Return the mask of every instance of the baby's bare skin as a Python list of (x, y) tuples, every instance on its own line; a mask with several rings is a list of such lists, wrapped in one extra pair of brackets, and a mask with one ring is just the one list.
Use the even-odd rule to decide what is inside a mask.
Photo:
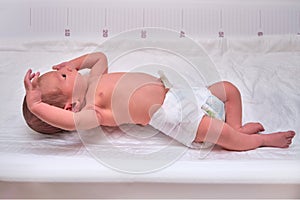
[(159, 107), (163, 103), (167, 90), (159, 79), (153, 76), (143, 73), (110, 73), (108, 74), (103, 74), (98, 82), (97, 80), (96, 90), (94, 90), (95, 87), (91, 88), (88, 90), (86, 99), (91, 99), (90, 96), (94, 97), (94, 102), (89, 101), (87, 104), (94, 104), (99, 112), (101, 119), (99, 119), (102, 125), (111, 126), (116, 126), (127, 123), (132, 123), (136, 124), (147, 125), (150, 120), (151, 116)]

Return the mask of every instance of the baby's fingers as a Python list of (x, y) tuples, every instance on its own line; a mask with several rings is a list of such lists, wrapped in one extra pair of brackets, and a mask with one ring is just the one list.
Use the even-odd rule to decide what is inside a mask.
[(54, 70), (58, 70), (64, 67), (65, 67), (66, 63), (67, 62), (63, 62), (63, 63), (56, 65), (55, 65), (51, 68)]
[(24, 80), (25, 89), (27, 90), (31, 90), (32, 88), (31, 80), (32, 78), (31, 79), (32, 75), (32, 71), (30, 68), (25, 75)]
[(35, 74), (36, 73), (32, 73), (31, 75), (30, 73), (29, 80), (32, 80), (34, 78)]
[(40, 73), (41, 72), (37, 72), (34, 76), (33, 81), (32, 79), (32, 84), (33, 88), (36, 88), (38, 85), (38, 80)]
[(37, 87), (38, 85), (38, 78), (40, 74), (39, 72), (35, 73), (34, 72), (33, 74), (31, 69), (29, 69), (26, 74), (24, 79), (24, 83), (26, 91), (32, 90), (33, 89)]
[(51, 69), (55, 70), (59, 70), (59, 65), (56, 65), (51, 67), (53, 68)]

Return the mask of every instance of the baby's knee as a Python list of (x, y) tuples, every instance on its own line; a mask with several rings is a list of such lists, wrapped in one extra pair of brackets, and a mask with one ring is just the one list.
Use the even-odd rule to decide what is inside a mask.
[(239, 90), (233, 83), (226, 81), (223, 82), (223, 83), (226, 89), (226, 93), (231, 96), (238, 97), (242, 96), (241, 95)]

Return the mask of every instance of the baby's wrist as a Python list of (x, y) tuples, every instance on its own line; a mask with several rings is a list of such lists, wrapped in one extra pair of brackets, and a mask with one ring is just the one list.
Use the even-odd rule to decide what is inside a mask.
[(40, 106), (42, 102), (37, 102), (33, 103), (28, 103), (30, 104), (26, 103), (28, 104), (28, 108), (31, 112), (35, 114), (36, 113), (37, 113), (39, 109), (39, 105)]

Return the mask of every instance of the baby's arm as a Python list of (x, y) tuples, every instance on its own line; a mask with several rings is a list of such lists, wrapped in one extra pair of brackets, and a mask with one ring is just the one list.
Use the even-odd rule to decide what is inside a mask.
[(76, 113), (43, 103), (41, 99), (41, 93), (39, 88), (37, 82), (39, 75), (39, 73), (32, 73), (31, 68), (26, 74), (24, 79), (24, 83), (26, 90), (26, 99), (29, 110), (40, 119), (53, 126), (66, 130), (84, 129), (88, 129), (96, 127), (100, 125), (100, 115), (97, 111), (93, 110), (86, 110)]
[(42, 102), (31, 108), (31, 112), (37, 116), (39, 118), (49, 124), (53, 126), (57, 127), (61, 129), (70, 131), (77, 130), (85, 130), (97, 127), (97, 126), (101, 125), (100, 123), (99, 116), (101, 115), (94, 110), (86, 110), (75, 113), (71, 111), (62, 109)]
[(107, 64), (107, 60), (106, 56), (102, 53), (101, 52), (97, 52), (95, 53), (87, 54), (71, 60), (66, 62), (64, 62), (58, 65), (53, 66), (53, 69), (59, 70), (61, 68), (66, 66), (70, 66), (75, 69), (77, 70), (86, 69), (91, 69), (90, 75), (93, 76), (98, 76), (102, 74), (107, 73), (107, 68), (108, 68)]

